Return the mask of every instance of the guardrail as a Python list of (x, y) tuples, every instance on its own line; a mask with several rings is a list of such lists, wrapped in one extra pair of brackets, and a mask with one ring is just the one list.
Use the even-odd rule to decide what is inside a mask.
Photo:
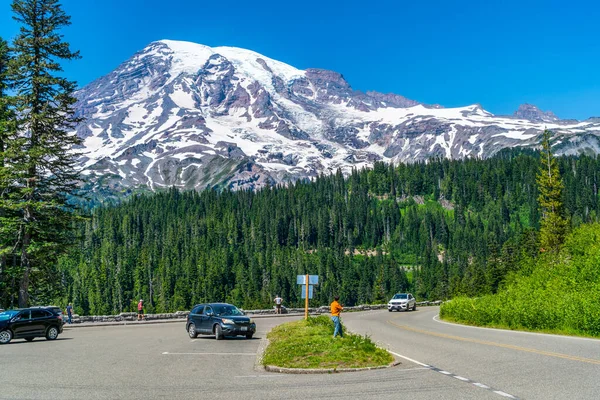
[[(136, 312), (126, 312), (115, 315), (87, 316), (80, 316), (76, 314), (73, 315), (72, 322), (76, 324), (80, 323), (99, 322), (111, 322), (136, 321), (138, 316)], [(181, 319), (185, 319), (190, 311), (178, 311), (173, 313), (145, 314), (145, 320), (158, 320)], [(344, 307), (344, 312), (353, 312), (386, 309), (388, 304), (376, 304), (374, 305), (361, 305), (348, 307)], [(271, 309), (243, 310), (246, 314), (253, 315), (264, 315), (275, 314), (275, 308)], [(330, 312), (330, 306), (315, 307), (309, 309), (309, 314), (326, 314)], [(282, 314), (304, 314), (304, 308), (284, 308), (282, 310)], [(436, 301), (431, 301), (417, 302), (417, 307), (426, 306), (434, 306), (439, 305), (443, 302), (440, 300)]]

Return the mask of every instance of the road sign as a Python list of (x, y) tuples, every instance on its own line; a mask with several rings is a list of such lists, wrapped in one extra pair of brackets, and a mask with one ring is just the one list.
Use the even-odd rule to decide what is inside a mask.
[[(301, 298), (304, 299), (306, 298), (306, 285), (301, 285)], [(312, 299), (313, 297), (313, 285), (309, 285), (308, 292), (309, 299)]]
[(306, 285), (306, 277), (308, 276), (309, 285), (317, 285), (319, 280), (319, 276), (317, 275), (297, 275), (297, 284), (302, 285)]

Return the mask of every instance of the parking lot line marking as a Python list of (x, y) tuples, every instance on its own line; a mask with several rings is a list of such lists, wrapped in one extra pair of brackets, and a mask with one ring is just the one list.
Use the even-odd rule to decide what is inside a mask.
[(398, 324), (390, 320), (388, 323), (402, 329), (419, 333), (454, 340), (461, 341), (495, 347), (510, 349), (523, 352), (527, 352), (542, 355), (569, 360), (592, 364), (596, 364), (600, 365), (600, 360), (581, 357), (547, 351), (540, 350), (513, 345), (463, 337), (424, 330), (408, 326)]
[(206, 353), (192, 352), (186, 353), (166, 352), (161, 353), (164, 355), (226, 355), (247, 356), (256, 356), (256, 353)]

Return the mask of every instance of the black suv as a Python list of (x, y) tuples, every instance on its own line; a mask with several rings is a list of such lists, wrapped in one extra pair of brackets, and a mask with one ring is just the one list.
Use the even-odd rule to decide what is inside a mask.
[(63, 332), (63, 321), (57, 314), (50, 309), (44, 308), (26, 308), (28, 309), (10, 310), (0, 313), (0, 344), (7, 344), (13, 339), (24, 339), (31, 342), (35, 337), (44, 337), (48, 340), (53, 340), (57, 338), (59, 334)]
[(236, 307), (230, 304), (222, 303), (211, 303), (209, 304), (202, 304), (194, 306), (187, 318), (186, 329), (190, 338), (196, 338), (198, 334), (215, 335), (216, 340), (220, 340), (227, 336), (236, 336), (240, 335), (245, 337), (251, 339), (256, 330), (256, 325), (252, 319), (246, 316)]
[(57, 306), (33, 306), (29, 308), (42, 308), (50, 311), (57, 315), (58, 315), (59, 318), (64, 322), (63, 312), (61, 308)]

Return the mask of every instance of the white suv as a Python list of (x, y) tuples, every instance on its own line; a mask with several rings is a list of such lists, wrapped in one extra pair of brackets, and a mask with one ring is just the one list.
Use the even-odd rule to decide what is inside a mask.
[(416, 301), (412, 294), (408, 293), (399, 293), (394, 295), (392, 299), (388, 302), (388, 311), (390, 312), (394, 310), (394, 309), (398, 311), (402, 310), (409, 311), (412, 309), (413, 311), (416, 310)]

